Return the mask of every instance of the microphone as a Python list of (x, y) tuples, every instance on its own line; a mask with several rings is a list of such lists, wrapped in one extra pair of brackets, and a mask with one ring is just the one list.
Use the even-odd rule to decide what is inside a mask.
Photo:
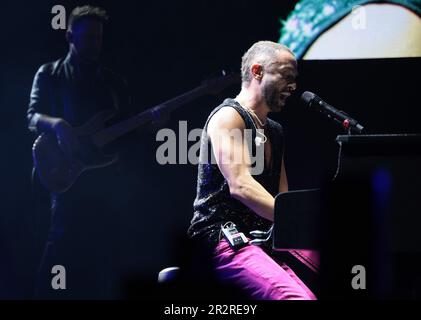
[(344, 112), (336, 109), (322, 100), (322, 99), (313, 93), (306, 90), (301, 96), (301, 100), (304, 104), (309, 106), (309, 107), (318, 109), (321, 112), (327, 115), (331, 119), (337, 122), (346, 130), (350, 133), (352, 132), (361, 133), (364, 127), (359, 124), (356, 120), (350, 117)]

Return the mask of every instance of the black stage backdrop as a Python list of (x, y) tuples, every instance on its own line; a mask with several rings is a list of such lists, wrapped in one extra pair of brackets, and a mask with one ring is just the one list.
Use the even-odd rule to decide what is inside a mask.
[[(259, 40), (278, 41), (280, 22), (293, 7), (295, 1), (221, 1), (198, 0), (194, 1), (90, 1), (94, 5), (100, 5), (108, 11), (111, 19), (105, 28), (103, 59), (104, 64), (125, 77), (132, 93), (134, 111), (141, 111), (197, 86), (203, 79), (220, 74), (221, 70), (238, 72), (242, 55), (251, 44)], [(68, 51), (63, 30), (53, 30), (51, 26), (51, 9), (57, 1), (10, 1), (1, 3), (1, 71), (0, 75), (1, 141), (0, 265), (0, 298), (31, 298), (35, 271), (41, 255), (50, 219), (48, 212), (37, 211), (31, 191), (31, 146), (33, 138), (26, 129), (26, 110), (33, 76), (40, 65), (64, 55)], [(344, 110), (366, 127), (368, 133), (420, 133), (421, 110), (419, 100), (420, 58), (342, 61), (299, 61), (298, 89), (283, 112), (271, 117), (283, 124), (286, 135), (286, 165), (290, 189), (317, 188), (323, 180), (331, 178), (336, 169), (338, 148), (334, 140), (341, 131), (331, 121), (299, 104), (298, 95), (305, 90), (313, 91), (333, 106)], [(156, 161), (156, 149), (160, 143), (155, 141), (155, 130), (136, 132), (133, 150), (134, 159), (126, 173), (139, 179), (133, 184), (133, 208), (122, 208), (122, 225), (127, 231), (125, 241), (121, 246), (122, 255), (126, 256), (130, 276), (153, 281), (160, 269), (173, 265), (179, 250), (178, 241), (184, 234), (190, 222), (196, 186), (196, 167), (190, 164), (161, 166)], [(235, 97), (239, 88), (234, 86), (215, 96), (202, 97), (174, 112), (165, 126), (177, 131), (179, 121), (187, 120), (189, 129), (202, 127), (209, 112), (226, 97)], [(80, 1), (60, 1), (69, 13), (74, 6), (84, 4)]]

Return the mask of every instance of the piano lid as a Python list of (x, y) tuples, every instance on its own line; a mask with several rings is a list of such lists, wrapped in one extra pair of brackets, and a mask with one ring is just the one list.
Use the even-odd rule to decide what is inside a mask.
[(376, 156), (380, 155), (395, 156), (402, 156), (421, 155), (421, 134), (374, 134), (370, 135), (338, 135), (336, 141), (341, 147), (342, 154), (346, 156)]

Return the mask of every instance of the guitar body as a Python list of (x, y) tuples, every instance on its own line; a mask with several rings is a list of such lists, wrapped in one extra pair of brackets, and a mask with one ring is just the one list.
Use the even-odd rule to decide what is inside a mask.
[(32, 150), (34, 164), (39, 178), (44, 187), (53, 193), (62, 193), (66, 191), (71, 187), (82, 172), (91, 169), (105, 167), (117, 161), (119, 155), (106, 155), (101, 150), (93, 141), (93, 135), (100, 130), (104, 128), (105, 122), (113, 116), (112, 112), (107, 110), (98, 114), (81, 127), (74, 129), (79, 139), (79, 149), (74, 151), (71, 160), (64, 154), (58, 144), (55, 133), (44, 133), (39, 136), (34, 143)]

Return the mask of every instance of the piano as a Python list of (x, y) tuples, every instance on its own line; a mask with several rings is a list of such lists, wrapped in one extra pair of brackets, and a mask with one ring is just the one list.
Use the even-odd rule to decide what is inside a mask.
[[(283, 252), (285, 259), (289, 259), (297, 273), (321, 299), (368, 299), (421, 298), (421, 134), (408, 134), (382, 135), (338, 135), (336, 141), (339, 145), (338, 167), (334, 180), (318, 189), (292, 191), (278, 195), (275, 199), (275, 218), (272, 238), (274, 251)], [(364, 289), (356, 289), (352, 286), (354, 266), (362, 266), (366, 271)]]

